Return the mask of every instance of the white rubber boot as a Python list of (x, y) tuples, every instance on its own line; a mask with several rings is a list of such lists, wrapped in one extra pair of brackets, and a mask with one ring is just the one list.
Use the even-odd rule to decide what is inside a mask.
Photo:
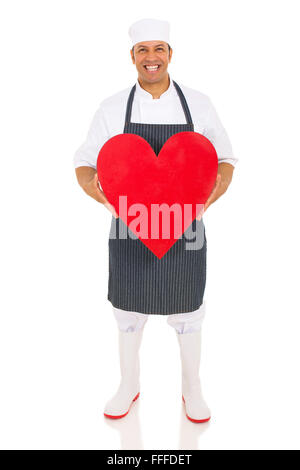
[(143, 328), (133, 332), (126, 332), (119, 330), (119, 351), (120, 359), (121, 381), (118, 390), (111, 400), (105, 406), (104, 414), (107, 418), (116, 419), (123, 418), (129, 412), (131, 404), (138, 398), (140, 389), (139, 376), (140, 369), (139, 364), (139, 349), (141, 342), (143, 332)]
[(182, 398), (185, 403), (187, 419), (197, 423), (203, 423), (210, 420), (211, 414), (209, 409), (203, 398), (202, 393), (199, 375), (201, 344), (201, 330), (190, 333), (180, 334), (176, 332), (180, 347), (181, 360), (182, 366)]

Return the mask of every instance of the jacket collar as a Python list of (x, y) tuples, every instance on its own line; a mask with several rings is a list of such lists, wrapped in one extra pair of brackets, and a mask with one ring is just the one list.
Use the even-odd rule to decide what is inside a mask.
[(163, 93), (162, 94), (159, 99), (155, 99), (151, 96), (153, 95), (147, 91), (143, 88), (141, 86), (137, 78), (136, 82), (136, 93), (139, 98), (155, 102), (159, 102), (173, 96), (174, 93), (176, 93), (176, 90), (174, 86), (172, 78), (171, 78), (169, 74), (170, 82), (170, 84), (167, 90)]

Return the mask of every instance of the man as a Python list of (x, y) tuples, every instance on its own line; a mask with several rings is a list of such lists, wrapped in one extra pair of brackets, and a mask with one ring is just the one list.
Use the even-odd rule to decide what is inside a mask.
[(182, 397), (185, 403), (187, 418), (198, 423), (210, 420), (210, 411), (203, 398), (199, 376), (201, 326), (204, 314), (204, 303), (203, 298), (206, 280), (206, 240), (203, 218), (198, 216), (192, 223), (196, 233), (202, 233), (203, 243), (197, 250), (189, 251), (185, 237), (179, 239), (160, 260), (138, 239), (121, 239), (115, 236), (125, 225), (110, 204), (99, 186), (96, 169), (98, 153), (106, 141), (115, 135), (123, 133), (134, 133), (146, 139), (157, 154), (170, 136), (183, 131), (198, 132), (208, 138), (215, 147), (218, 157), (218, 174), (214, 188), (204, 207), (204, 211), (226, 191), (232, 179), (233, 170), (236, 163), (228, 137), (209, 98), (200, 92), (177, 84), (168, 74), (168, 66), (172, 58), (173, 50), (169, 43), (169, 22), (151, 19), (145, 19), (134, 23), (128, 31), (132, 41), (131, 58), (139, 75), (134, 86), (127, 88), (103, 101), (95, 115), (86, 139), (75, 155), (75, 165), (78, 182), (87, 194), (107, 207), (113, 213), (109, 244), (109, 274), (108, 297), (113, 306), (113, 311), (119, 327), (119, 347), (121, 370), (121, 382), (116, 394), (106, 405), (104, 415), (109, 418), (121, 418), (127, 414), (131, 405), (139, 396), (139, 361), (138, 354), (144, 326), (150, 314), (167, 315), (169, 324), (175, 328), (180, 347), (182, 368)]

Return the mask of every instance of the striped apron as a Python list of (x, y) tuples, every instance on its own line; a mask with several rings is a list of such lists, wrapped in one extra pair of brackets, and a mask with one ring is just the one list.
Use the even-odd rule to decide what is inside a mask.
[[(158, 259), (137, 237), (133, 238), (128, 234), (130, 230), (123, 221), (112, 216), (109, 238), (109, 264), (108, 299), (115, 308), (149, 314), (158, 314), (167, 315), (177, 313), (185, 313), (197, 310), (202, 305), (206, 281), (206, 240), (204, 223), (195, 219), (190, 226), (162, 258)], [(132, 88), (127, 101), (125, 124), (123, 133), (137, 134), (146, 140), (151, 146), (157, 155), (168, 138), (177, 133), (187, 131), (195, 131), (188, 105), (182, 91), (177, 83), (173, 82), (179, 96), (186, 119), (186, 124), (151, 124), (131, 122), (131, 113), (136, 84)], [(188, 247), (193, 240), (198, 240), (197, 249)], [(123, 236), (127, 233), (127, 239)]]

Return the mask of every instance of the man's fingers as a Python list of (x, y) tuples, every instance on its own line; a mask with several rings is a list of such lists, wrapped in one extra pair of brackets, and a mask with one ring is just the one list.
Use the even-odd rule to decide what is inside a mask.
[(119, 217), (115, 210), (115, 208), (108, 202), (107, 202), (103, 204), (113, 215), (116, 219), (117, 218)]
[(93, 180), (93, 185), (95, 189), (99, 196), (100, 200), (100, 202), (104, 204), (104, 203), (108, 203), (108, 201), (103, 191), (100, 186), (97, 173), (95, 173)]
[(200, 211), (197, 217), (196, 216), (196, 220), (201, 220), (202, 217), (204, 213), (204, 207), (205, 207), (202, 203), (200, 210)]
[(221, 174), (217, 174), (217, 175), (214, 186), (211, 193), (212, 194), (216, 191), (219, 186), (221, 182)]
[(212, 202), (215, 191), (215, 189), (214, 189), (208, 198), (204, 206), (204, 212), (205, 212), (211, 203)]
[(93, 181), (93, 183), (96, 189), (98, 190), (103, 194), (104, 194), (100, 186), (100, 183), (99, 182), (97, 173), (95, 173)]
[(221, 183), (221, 175), (222, 174), (218, 173), (216, 179), (215, 184), (213, 189), (204, 206), (204, 212), (206, 211), (209, 206), (212, 202), (215, 194), (218, 190), (219, 187)]
[(221, 182), (221, 179), (222, 177), (220, 173), (218, 174), (217, 175), (216, 182), (215, 186), (219, 186)]
[(98, 187), (98, 176), (97, 171), (94, 175), (93, 179), (93, 183)]
[(104, 193), (100, 185), (100, 182), (99, 182), (97, 173), (96, 172), (94, 178), (93, 182), (95, 186), (97, 189), (98, 190), (104, 195)]
[(210, 200), (208, 199), (205, 204), (204, 207), (204, 213), (206, 211), (210, 204)]
[(99, 174), (95, 173), (94, 178), (94, 183), (96, 186), (97, 190), (100, 194), (101, 201), (104, 206), (112, 213), (115, 218), (117, 218), (119, 217), (115, 210), (114, 206), (110, 204), (101, 188), (100, 183), (98, 179), (98, 175)]
[(211, 192), (211, 193), (208, 198), (207, 202), (211, 202), (221, 183), (221, 176), (222, 175), (218, 174), (216, 179), (215, 184)]

